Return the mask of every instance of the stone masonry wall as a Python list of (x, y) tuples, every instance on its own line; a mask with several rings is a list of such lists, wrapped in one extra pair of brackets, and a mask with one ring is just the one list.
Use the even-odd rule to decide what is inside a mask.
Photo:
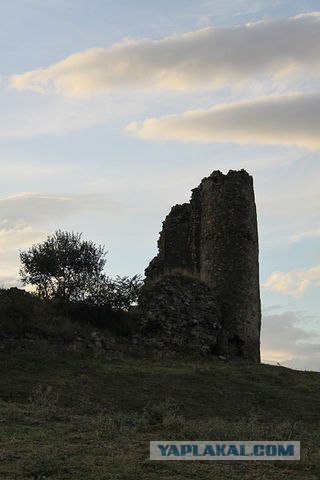
[(245, 170), (237, 171), (230, 170), (226, 176), (219, 171), (214, 171), (210, 176), (203, 179), (198, 187), (193, 189), (190, 203), (174, 206), (164, 222), (158, 243), (159, 253), (150, 263), (146, 271), (146, 287), (149, 296), (154, 285), (166, 276), (190, 277), (208, 286), (216, 298), (220, 313), (219, 321), (222, 327), (215, 345), (217, 353), (231, 357), (240, 357), (260, 362), (260, 332), (261, 318), (259, 280), (258, 243), (257, 220), (252, 177)]

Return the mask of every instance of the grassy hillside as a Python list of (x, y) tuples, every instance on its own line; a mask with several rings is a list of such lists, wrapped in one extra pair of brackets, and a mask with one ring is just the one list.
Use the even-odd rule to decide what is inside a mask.
[[(308, 480), (320, 478), (319, 434), (320, 402), (320, 373), (296, 371), (280, 367), (223, 362), (218, 360), (193, 359), (156, 361), (98, 352), (89, 348), (75, 348), (72, 343), (61, 343), (33, 337), (28, 340), (3, 340), (0, 351), (1, 369), (0, 418), (1, 425), (0, 478), (4, 480), (22, 479), (149, 480), (233, 480), (237, 479)], [(149, 462), (148, 457), (148, 441), (161, 439), (186, 440), (301, 440), (302, 461), (269, 462)]]

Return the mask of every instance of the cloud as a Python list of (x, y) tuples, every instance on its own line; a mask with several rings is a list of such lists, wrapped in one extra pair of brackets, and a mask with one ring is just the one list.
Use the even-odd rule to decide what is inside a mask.
[(282, 96), (267, 97), (251, 100), (247, 100), (235, 103), (218, 105), (208, 110), (188, 111), (182, 114), (165, 116), (158, 118), (147, 119), (142, 124), (132, 123), (126, 128), (127, 133), (132, 134), (140, 138), (160, 141), (169, 140), (179, 140), (187, 142), (232, 142), (242, 144), (269, 144), (294, 145), (309, 149), (316, 149), (320, 147), (320, 94), (298, 94)]
[(310, 268), (294, 270), (286, 273), (282, 272), (273, 272), (267, 280), (262, 285), (266, 290), (298, 298), (302, 296), (312, 285), (320, 287), (320, 264)]
[(123, 118), (128, 118), (139, 115), (146, 110), (145, 95), (139, 94), (134, 96), (121, 92), (114, 94), (105, 94), (98, 97), (68, 98), (54, 95), (40, 96), (33, 93), (22, 96), (17, 91), (0, 89), (0, 103), (2, 107), (0, 111), (0, 139), (30, 138), (36, 135), (65, 135), (73, 131), (88, 128), (92, 126), (114, 124), (118, 121), (123, 122)]
[(111, 212), (117, 212), (121, 206), (111, 201), (105, 195), (93, 194), (63, 195), (28, 193), (18, 193), (18, 194), (0, 197), (0, 221), (21, 222), (25, 222), (28, 224), (48, 223), (53, 219), (64, 217), (73, 214), (80, 213), (86, 210), (103, 210)]
[(4, 253), (9, 249), (14, 249), (25, 248), (29, 246), (33, 243), (38, 241), (43, 238), (44, 233), (42, 232), (36, 231), (29, 225), (23, 222), (16, 222), (10, 223), (7, 221), (2, 221), (0, 224), (0, 254)]
[(211, 20), (209, 16), (202, 16), (197, 20), (196, 25), (199, 29), (200, 29), (211, 26)]
[(320, 338), (319, 333), (306, 329), (308, 319), (301, 314), (289, 311), (277, 314), (268, 314), (263, 316), (262, 325), (262, 357), (264, 362), (278, 362), (282, 365), (294, 368), (320, 370)]
[(319, 238), (320, 236), (320, 228), (313, 228), (313, 229), (297, 233), (294, 234), (290, 236), (290, 240), (294, 242), (298, 242), (306, 239)]
[(19, 284), (18, 280), (19, 262), (19, 251), (29, 247), (33, 244), (45, 239), (46, 235), (43, 231), (35, 228), (23, 221), (10, 221), (6, 219), (0, 220), (0, 261), (1, 265), (0, 276), (0, 286), (7, 288)]
[(253, 76), (277, 76), (282, 78), (299, 72), (310, 76), (319, 74), (320, 60), (320, 12), (316, 12), (289, 18), (260, 21), (230, 28), (207, 28), (158, 40), (143, 39), (138, 41), (126, 40), (109, 48), (95, 48), (72, 54), (61, 61), (47, 67), (10, 76), (10, 87), (19, 91), (30, 90), (37, 92), (53, 91), (70, 96), (80, 96), (97, 92), (117, 90), (123, 88), (137, 88), (154, 87), (177, 90), (191, 89), (205, 86), (213, 88), (223, 86), (227, 83), (237, 84), (251, 80)]
[(10, 286), (19, 284), (18, 280), (19, 262), (19, 251), (28, 248), (33, 244), (44, 240), (48, 234), (50, 229), (50, 225), (62, 222), (68, 216), (80, 213), (82, 214), (86, 211), (117, 213), (119, 211), (120, 205), (110, 201), (106, 196), (95, 194), (67, 195), (62, 195), (27, 193), (20, 193), (13, 195), (0, 197), (0, 279), (1, 285)]

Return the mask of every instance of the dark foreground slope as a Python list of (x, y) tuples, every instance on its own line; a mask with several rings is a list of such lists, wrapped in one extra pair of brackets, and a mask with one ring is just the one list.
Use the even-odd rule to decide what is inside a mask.
[[(34, 339), (29, 342), (4, 343), (0, 351), (1, 368), (0, 433), (0, 478), (4, 480), (18, 479), (153, 480), (188, 480), (261, 479), (276, 480), (310, 480), (320, 478), (319, 435), (320, 373), (296, 371), (280, 367), (202, 360), (154, 360), (111, 357), (88, 349), (73, 350), (67, 345), (50, 343), (44, 339)], [(303, 460), (296, 462), (149, 462), (148, 457), (148, 441), (161, 439), (242, 440), (301, 440)]]

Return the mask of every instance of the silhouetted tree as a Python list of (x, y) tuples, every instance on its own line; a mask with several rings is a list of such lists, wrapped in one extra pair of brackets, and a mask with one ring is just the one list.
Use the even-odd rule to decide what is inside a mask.
[(85, 241), (81, 239), (81, 233), (65, 232), (58, 230), (45, 241), (33, 246), (28, 250), (20, 253), (22, 266), (20, 273), (23, 285), (35, 285), (37, 295), (45, 299), (57, 298), (69, 301), (83, 301), (94, 297), (107, 279), (103, 271), (106, 261), (104, 247), (95, 245), (92, 241)]
[(134, 275), (133, 277), (123, 276), (125, 277), (116, 276), (115, 279), (107, 278), (105, 296), (111, 307), (117, 310), (123, 310), (127, 311), (133, 306), (137, 304), (138, 299), (143, 283), (142, 279), (140, 275)]

